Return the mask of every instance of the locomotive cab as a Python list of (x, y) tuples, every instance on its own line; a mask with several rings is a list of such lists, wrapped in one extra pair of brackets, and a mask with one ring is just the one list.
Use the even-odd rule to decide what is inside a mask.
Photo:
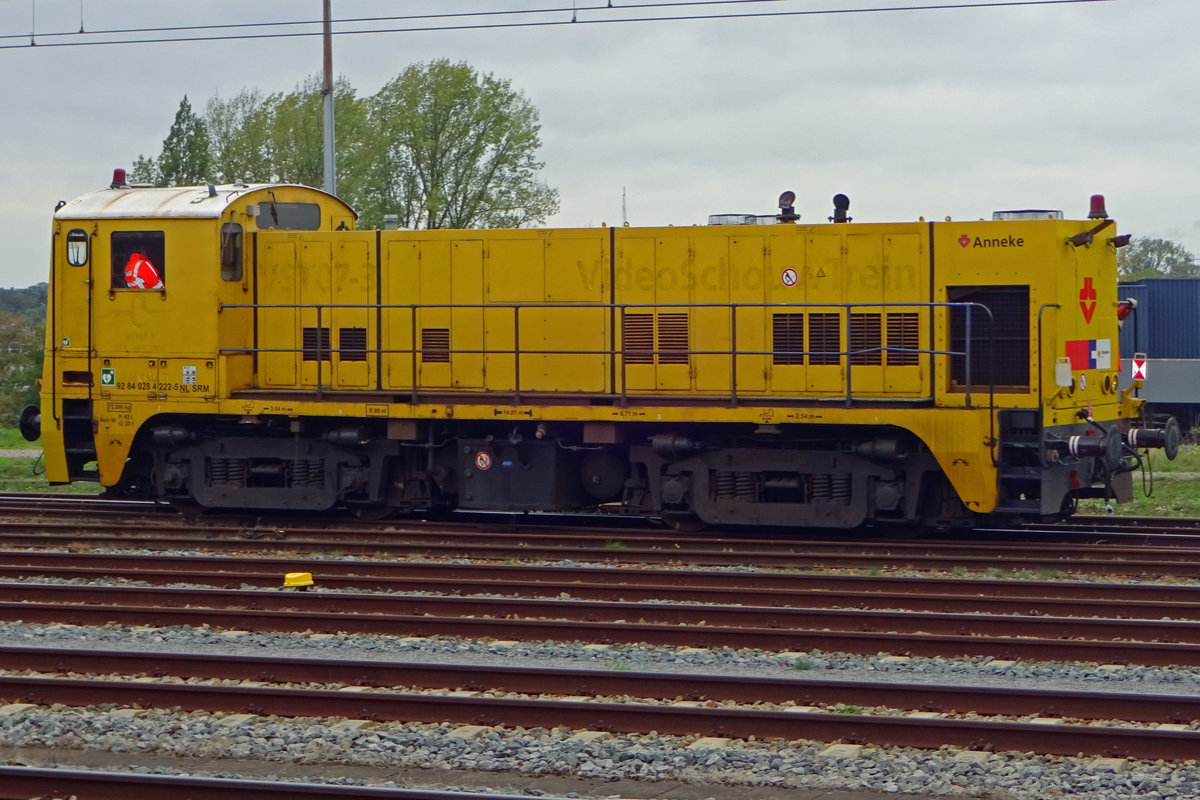
[(222, 310), (222, 305), (245, 303), (253, 297), (253, 239), (263, 230), (310, 231), (353, 229), (356, 216), (348, 206), (323, 192), (299, 186), (251, 185), (157, 188), (128, 185), (123, 170), (116, 170), (110, 187), (59, 205), (54, 216), (45, 364), (39, 432), (43, 434), (48, 481), (56, 483), (95, 479), (108, 486), (130, 480), (125, 460), (146, 419), (159, 415), (212, 415), (230, 390), (249, 383), (252, 367), (237, 352), (254, 350), (256, 333), (249, 314)]

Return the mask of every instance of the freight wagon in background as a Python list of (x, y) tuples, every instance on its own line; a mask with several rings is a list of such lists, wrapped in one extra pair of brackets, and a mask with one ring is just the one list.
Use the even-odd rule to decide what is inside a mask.
[(1097, 195), (1087, 219), (1065, 220), (1059, 212), (1002, 212), (992, 220), (852, 224), (841, 194), (828, 224), (802, 222), (785, 192), (777, 215), (721, 215), (705, 227), (391, 231), (355, 230), (356, 214), (335, 197), (300, 186), (135, 187), (117, 173), (110, 187), (59, 205), (54, 216), (42, 411), (28, 410), (21, 428), (42, 436), (50, 482), (99, 481), (114, 495), (231, 508), (322, 510), (341, 506), (367, 515), (464, 509), (519, 511), (613, 511), (662, 519), (678, 527), (726, 523), (785, 527), (936, 526), (1061, 517), (1082, 497), (1130, 500), (1139, 449), (1178, 447), (1178, 424), (1144, 424), (1139, 400), (1118, 388), (1116, 248), (1123, 244)]
[(1123, 360), (1122, 387), (1132, 385), (1132, 357), (1136, 354), (1144, 354), (1146, 379), (1138, 393), (1145, 402), (1149, 413), (1157, 416), (1174, 415), (1189, 432), (1200, 425), (1200, 278), (1163, 278), (1119, 283), (1119, 296), (1133, 298), (1138, 304), (1121, 329), (1120, 343)]

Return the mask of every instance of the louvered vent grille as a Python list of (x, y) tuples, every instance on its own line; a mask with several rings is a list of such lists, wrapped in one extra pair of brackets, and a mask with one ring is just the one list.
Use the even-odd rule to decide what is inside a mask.
[(367, 351), (367, 329), (361, 327), (339, 328), (339, 360), (344, 362), (351, 361), (366, 361)]
[(689, 359), (689, 344), (688, 315), (684, 313), (661, 313), (658, 318), (658, 358), (659, 364), (687, 364)]
[(919, 331), (919, 315), (915, 312), (887, 313), (887, 343), (888, 349), (886, 359), (888, 365), (892, 366), (915, 365), (919, 363), (919, 354), (915, 352), (899, 352), (894, 348), (901, 348), (915, 350), (919, 349), (920, 340)]
[(450, 334), (448, 328), (422, 328), (421, 333), (421, 361), (425, 363), (450, 363)]
[(881, 315), (877, 313), (851, 313), (848, 336), (848, 345), (851, 353), (850, 360), (851, 365), (880, 365), (882, 361), (882, 324)]
[(835, 313), (814, 313), (809, 315), (808, 348), (810, 365), (836, 365), (840, 363), (840, 322), (839, 315)]
[(804, 351), (803, 328), (804, 315), (800, 313), (775, 313), (772, 320), (773, 342), (773, 364), (780, 365), (804, 365)]
[(623, 319), (622, 338), (624, 350), (624, 360), (626, 364), (654, 364), (653, 319), (652, 314), (626, 314)]
[(314, 327), (305, 327), (302, 332), (303, 360), (308, 361), (329, 360), (331, 347), (329, 328), (325, 327), (318, 328)]

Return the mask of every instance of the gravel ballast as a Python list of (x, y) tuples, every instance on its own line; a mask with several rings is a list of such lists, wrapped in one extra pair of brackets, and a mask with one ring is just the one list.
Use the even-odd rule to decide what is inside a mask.
[[(924, 751), (901, 748), (864, 748), (860, 755), (845, 757), (823, 755), (825, 744), (800, 742), (738, 742), (726, 747), (693, 748), (691, 739), (656, 735), (619, 736), (600, 741), (575, 739), (571, 730), (489, 728), (476, 737), (459, 738), (451, 725), (378, 724), (365, 729), (341, 729), (321, 719), (255, 719), (228, 724), (233, 715), (141, 710), (135, 717), (118, 711), (58, 708), (33, 710), (16, 720), (0, 720), (0, 745), (103, 751), (146, 758), (154, 755), (303, 764), (313, 773), (336, 776), (342, 766), (521, 774), (529, 776), (560, 775), (608, 780), (666, 781), (729, 787), (770, 787), (817, 790), (868, 790), (925, 796), (1039, 799), (1067, 795), (1082, 799), (1194, 797), (1200, 790), (1200, 770), (1159, 763), (1130, 762), (1120, 771), (1095, 771), (1086, 763), (1067, 759), (998, 754), (977, 762), (959, 760), (953, 750)], [(502, 774), (495, 779), (502, 787), (508, 779)]]
[[(572, 738), (574, 731), (492, 727), (471, 738), (452, 735), (457, 726), (385, 723), (338, 727), (339, 720), (269, 718), (240, 720), (221, 714), (34, 707), (12, 717), (0, 717), (0, 747), (113, 752), (143, 759), (184, 757), (285, 765), (325, 764), (319, 775), (342, 774), (341, 768), (405, 769), (446, 776), (463, 772), (510, 776), (555, 776), (585, 780), (671, 781), (709, 787), (722, 796), (737, 787), (829, 791), (868, 790), (890, 796), (979, 797), (997, 800), (1176, 798), (1200, 797), (1200, 770), (1195, 763), (1110, 762), (1006, 753), (983, 756), (977, 764), (949, 748), (933, 751), (869, 746), (853, 757), (823, 756), (827, 743), (734, 741), (724, 746), (697, 749), (694, 738), (628, 734), (591, 742)], [(566, 643), (495, 643), (441, 638), (234, 632), (186, 628), (138, 628), (0, 623), (0, 644), (409, 661), (512, 664), (602, 669), (877, 680), (889, 674), (908, 682), (962, 683), (1175, 693), (1200, 685), (1200, 670), (1091, 665), (999, 662), (993, 659), (900, 659), (824, 653), (782, 654), (753, 651), (679, 649), (643, 646), (600, 647)]]

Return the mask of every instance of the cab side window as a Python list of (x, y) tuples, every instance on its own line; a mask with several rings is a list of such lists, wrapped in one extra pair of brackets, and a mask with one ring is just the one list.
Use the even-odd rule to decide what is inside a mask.
[(165, 258), (165, 239), (163, 231), (116, 231), (111, 234), (111, 289), (160, 290), (165, 288), (166, 267)]
[(77, 267), (86, 265), (89, 257), (89, 236), (85, 230), (76, 228), (69, 230), (66, 236), (66, 256), (68, 265)]
[(319, 230), (321, 223), (320, 205), (313, 203), (273, 202), (260, 202), (257, 223), (260, 230), (272, 229), (279, 230)]
[(221, 276), (224, 281), (231, 282), (241, 281), (243, 276), (243, 230), (241, 225), (237, 223), (223, 223), (220, 234), (220, 252)]

